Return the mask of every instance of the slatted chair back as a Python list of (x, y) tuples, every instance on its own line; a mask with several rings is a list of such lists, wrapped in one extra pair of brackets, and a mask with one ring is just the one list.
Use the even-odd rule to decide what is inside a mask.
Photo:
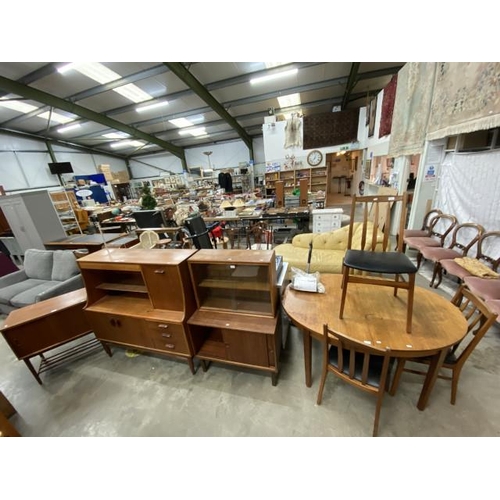
[[(389, 250), (393, 208), (394, 203), (401, 202), (402, 212), (399, 216), (399, 221), (397, 233), (402, 235), (406, 219), (407, 201), (407, 192), (402, 195), (358, 196), (353, 196), (351, 208), (351, 221), (354, 221), (354, 217), (357, 207), (361, 204), (361, 249), (373, 251), (380, 250), (385, 252)], [(349, 229), (347, 249), (353, 249), (354, 224), (350, 223)], [(401, 251), (403, 242), (399, 241), (396, 251)], [(381, 242), (380, 239), (380, 234), (384, 235)]]
[(388, 385), (388, 377), (391, 353), (389, 348), (384, 348), (356, 341), (330, 329), (326, 323), (323, 327), (322, 349), (323, 357), (322, 376), (318, 393), (317, 404), (321, 404), (327, 374), (331, 373), (353, 386), (377, 397), (373, 432), (373, 436), (377, 436), (380, 412), (382, 401)]
[[(401, 195), (386, 195), (353, 197), (347, 247), (343, 260), (343, 267), (342, 292), (339, 313), (339, 318), (343, 319), (345, 306), (349, 283), (361, 283), (378, 286), (390, 286), (394, 288), (394, 297), (400, 289), (407, 289), (407, 319), (406, 332), (411, 333), (415, 276), (417, 269), (410, 259), (402, 250), (403, 243), (400, 238), (395, 251), (390, 251), (390, 238), (391, 226), (397, 226), (401, 235), (406, 221), (407, 202), (408, 196), (406, 192)], [(361, 205), (362, 222), (355, 222), (357, 205)], [(393, 215), (397, 218), (393, 222)], [(356, 224), (356, 233), (353, 232)]]
[[(450, 348), (441, 369), (446, 369), (451, 371), (451, 376), (440, 374), (439, 378), (451, 381), (451, 395), (450, 402), (454, 405), (456, 401), (459, 378), (463, 367), (466, 361), (490, 328), (494, 324), (498, 317), (497, 313), (493, 312), (483, 300), (469, 290), (465, 285), (461, 285), (451, 300), (454, 305), (459, 307), (468, 324), (467, 333), (462, 340)], [(428, 373), (419, 370), (409, 369), (405, 368), (405, 362), (409, 362), (429, 365), (431, 361), (427, 358), (413, 358), (405, 360), (399, 358), (390, 393), (395, 394), (403, 371), (421, 375), (425, 375)]]

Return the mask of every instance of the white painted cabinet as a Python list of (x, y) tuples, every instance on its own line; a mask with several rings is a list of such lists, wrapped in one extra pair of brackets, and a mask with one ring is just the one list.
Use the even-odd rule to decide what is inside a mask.
[(44, 242), (66, 238), (66, 233), (47, 191), (36, 191), (34, 192), (22, 193), (14, 195), (0, 196), (0, 205), (19, 246), (24, 253), (27, 249), (32, 248), (45, 249)]
[(341, 228), (343, 209), (339, 208), (334, 208), (332, 209), (318, 209), (312, 210), (313, 222), (313, 232), (316, 233), (326, 232)]

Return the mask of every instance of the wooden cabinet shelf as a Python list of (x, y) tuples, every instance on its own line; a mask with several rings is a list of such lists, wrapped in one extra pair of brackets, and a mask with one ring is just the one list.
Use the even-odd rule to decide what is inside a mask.
[(187, 262), (189, 257), (196, 253), (196, 250), (179, 250), (105, 249), (91, 254), (78, 260), (87, 292), (87, 302), (85, 312), (97, 338), (105, 343), (135, 348), (142, 351), (181, 358), (187, 361), (194, 374), (193, 349), (187, 328), (187, 320), (195, 310), (195, 300), (191, 284)]
[(314, 167), (310, 168), (303, 168), (296, 170), (288, 170), (277, 172), (265, 173), (265, 182), (266, 190), (271, 191), (275, 190), (275, 183), (278, 179), (284, 182), (285, 193), (289, 194), (296, 188), (298, 188), (301, 179), (308, 179), (309, 184), (308, 188), (312, 193), (321, 190), (326, 191), (328, 186), (327, 177), (328, 173), (326, 167)]
[(212, 279), (208, 279), (200, 282), (198, 286), (200, 287), (217, 288), (225, 289), (226, 288), (243, 290), (264, 291), (268, 291), (268, 286), (264, 283), (239, 281), (235, 282), (234, 280), (229, 281), (225, 281)]
[(120, 291), (138, 293), (149, 293), (145, 285), (131, 285), (116, 283), (103, 283), (97, 286), (98, 289), (113, 291)]
[(195, 356), (203, 360), (217, 361), (260, 369), (271, 373), (273, 386), (277, 383), (278, 363), (281, 345), (281, 321), (279, 321), (278, 294), (276, 283), (276, 263), (274, 251), (220, 250), (201, 250), (187, 260), (189, 268), (197, 305), (197, 310), (188, 321), (192, 342), (195, 347)]

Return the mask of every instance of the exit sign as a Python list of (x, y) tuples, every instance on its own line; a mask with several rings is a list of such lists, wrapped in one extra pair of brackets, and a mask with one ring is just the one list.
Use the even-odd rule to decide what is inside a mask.
[(349, 146), (341, 146), (340, 149), (340, 151), (347, 150), (349, 150)]

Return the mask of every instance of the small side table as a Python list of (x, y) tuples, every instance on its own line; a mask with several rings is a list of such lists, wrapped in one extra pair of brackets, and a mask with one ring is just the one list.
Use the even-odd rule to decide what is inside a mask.
[[(6, 319), (1, 331), (6, 341), (19, 360), (23, 360), (39, 384), (42, 384), (41, 373), (57, 367), (69, 360), (79, 358), (102, 347), (111, 357), (110, 348), (95, 338), (83, 310), (86, 303), (86, 292), (84, 288), (78, 290), (40, 302), (12, 311)], [(45, 356), (46, 352), (90, 334), (91, 338), (49, 356)], [(41, 359), (38, 370), (32, 365), (31, 358), (39, 355)]]

